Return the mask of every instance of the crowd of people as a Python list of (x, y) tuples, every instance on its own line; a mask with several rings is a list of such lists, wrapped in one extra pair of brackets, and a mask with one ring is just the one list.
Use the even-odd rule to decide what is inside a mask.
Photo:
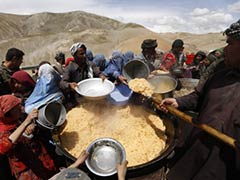
[[(201, 50), (190, 56), (184, 53), (184, 42), (180, 39), (173, 40), (171, 49), (166, 53), (158, 49), (157, 39), (144, 39), (141, 45), (142, 53), (136, 56), (133, 51), (122, 52), (114, 50), (108, 59), (102, 54), (94, 54), (84, 43), (78, 42), (73, 44), (70, 49), (72, 57), (66, 59), (64, 52), (57, 52), (54, 65), (47, 61), (40, 62), (33, 76), (20, 69), (23, 60), (24, 52), (16, 48), (8, 49), (6, 56), (0, 67), (0, 179), (19, 179), (23, 180), (56, 178), (59, 174), (59, 168), (66, 165), (63, 157), (55, 153), (53, 145), (48, 144), (51, 137), (49, 130), (39, 128), (35, 122), (38, 116), (38, 109), (50, 102), (55, 101), (61, 102), (68, 110), (78, 105), (80, 96), (76, 91), (77, 83), (85, 79), (96, 77), (109, 80), (117, 84), (128, 84), (127, 78), (123, 74), (123, 68), (130, 61), (137, 59), (146, 64), (151, 72), (158, 70), (169, 72), (173, 78), (195, 78), (201, 80), (193, 93), (182, 97), (164, 99), (158, 107), (163, 111), (167, 112), (165, 105), (171, 105), (184, 111), (191, 110), (199, 113), (198, 118), (199, 123), (205, 123), (226, 134), (236, 139), (236, 145), (237, 149), (233, 149), (195, 128), (190, 132), (183, 147), (186, 151), (170, 170), (166, 177), (170, 180), (183, 179), (238, 179), (240, 175), (240, 138), (239, 101), (240, 95), (239, 91), (240, 65), (239, 53), (240, 47), (240, 20), (226, 29), (227, 45), (210, 52), (205, 52)], [(117, 166), (119, 180), (125, 179), (127, 167), (127, 160)], [(76, 168), (88, 157), (87, 153), (83, 152), (71, 167)], [(30, 138), (21, 134), (34, 135)]]
[[(227, 37), (227, 43), (229, 44), (222, 49), (214, 52), (216, 57), (219, 53), (219, 59), (213, 61), (209, 67), (212, 69), (207, 71), (208, 75), (204, 81), (199, 83), (194, 92), (182, 97), (176, 98), (167, 98), (162, 101), (160, 105), (160, 109), (166, 112), (167, 110), (165, 105), (171, 105), (183, 111), (190, 110), (200, 113), (199, 114), (195, 123), (204, 123), (235, 139), (236, 148), (234, 149), (224, 143), (196, 128), (194, 128), (186, 135), (185, 133), (186, 140), (184, 145), (181, 147), (185, 149), (183, 154), (171, 169), (167, 176), (168, 180), (205, 179), (219, 179), (217, 180), (226, 179), (239, 179), (240, 175), (240, 168), (239, 164), (240, 158), (240, 148), (239, 144), (240, 140), (240, 120), (239, 101), (240, 95), (239, 91), (240, 85), (240, 58), (239, 54), (240, 46), (240, 20), (239, 22), (234, 23), (224, 32)], [(224, 59), (222, 56), (224, 53)], [(210, 58), (207, 58), (210, 62)]]

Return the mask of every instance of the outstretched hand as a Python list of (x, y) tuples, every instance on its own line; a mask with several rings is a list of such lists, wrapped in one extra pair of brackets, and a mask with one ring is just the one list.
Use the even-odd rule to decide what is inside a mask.
[(89, 155), (86, 150), (83, 150), (80, 155), (79, 155), (77, 159), (74, 163), (69, 166), (69, 167), (73, 168), (77, 168), (79, 166), (86, 160)]
[(120, 82), (126, 85), (128, 85), (126, 77), (125, 77), (121, 75), (118, 77), (118, 78)]
[(175, 98), (165, 98), (167, 99), (163, 99), (160, 104), (155, 104), (159, 110), (163, 111), (163, 112), (167, 113), (168, 111), (166, 107), (166, 105), (170, 105), (176, 108), (178, 108), (179, 105), (178, 104)]
[(77, 168), (79, 165), (83, 164), (83, 163), (87, 158), (89, 155), (86, 151), (87, 150), (83, 150), (75, 162), (71, 165), (69, 167), (73, 168)]
[(107, 77), (103, 74), (100, 74), (99, 76), (102, 80), (102, 82), (104, 82), (106, 78)]
[(34, 120), (38, 118), (38, 110), (37, 109), (33, 109), (28, 115), (26, 119), (25, 118), (26, 127), (33, 122), (34, 122)]
[(69, 86), (72, 90), (76, 90), (74, 89), (78, 86), (76, 82), (71, 82), (70, 84), (69, 82)]

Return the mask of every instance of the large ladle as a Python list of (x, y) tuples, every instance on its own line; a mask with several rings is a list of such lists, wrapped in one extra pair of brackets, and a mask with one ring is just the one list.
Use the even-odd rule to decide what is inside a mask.
[[(168, 105), (165, 105), (166, 109), (172, 114), (187, 122), (196, 127), (204, 131), (220, 140), (232, 147), (235, 148), (236, 148), (235, 141), (237, 141), (233, 138), (213, 128), (212, 127), (205, 124), (198, 123), (194, 123), (193, 121), (193, 117), (190, 116), (177, 109), (172, 106)], [(158, 100), (155, 98), (151, 98), (152, 100), (156, 105), (157, 107), (159, 104), (159, 100)]]
[[(204, 131), (222, 141), (230, 146), (234, 148), (236, 148), (235, 141), (236, 143), (236, 140), (229, 136), (205, 124), (198, 123), (194, 123), (193, 121), (193, 117), (190, 116), (180, 111), (172, 106), (168, 105), (166, 105), (167, 110), (172, 114), (187, 122), (196, 127)], [(150, 100), (155, 103), (156, 107), (158, 108), (162, 99), (167, 98), (164, 96), (165, 95), (160, 93), (154, 94), (154, 93), (150, 96), (146, 96), (142, 94), (139, 92), (134, 91), (134, 89), (131, 89), (135, 92), (142, 95), (143, 96), (149, 100)], [(158, 96), (155, 96), (156, 95)]]

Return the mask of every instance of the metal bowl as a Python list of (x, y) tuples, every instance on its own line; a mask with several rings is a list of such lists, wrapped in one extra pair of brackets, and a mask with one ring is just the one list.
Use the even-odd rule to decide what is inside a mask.
[(124, 161), (126, 158), (126, 153), (124, 148), (117, 140), (110, 138), (99, 138), (94, 141), (88, 146), (87, 151), (89, 155), (85, 162), (86, 162), (86, 165), (91, 172), (99, 176), (104, 176), (102, 177), (110, 176), (116, 173), (117, 171), (116, 166), (117, 168), (117, 163)]
[(77, 180), (75, 179), (80, 180), (91, 180), (89, 176), (84, 172), (81, 170), (77, 168), (66, 168), (62, 170), (61, 171), (57, 176), (56, 179), (59, 180)]
[(167, 93), (175, 90), (175, 89), (177, 85), (177, 81), (173, 78), (169, 76), (154, 76), (153, 78), (149, 78), (148, 81), (152, 86), (153, 88), (154, 93)]
[(89, 78), (91, 79), (86, 79), (79, 82), (77, 87), (75, 89), (79, 94), (87, 98), (87, 99), (91, 99), (93, 100), (105, 98), (108, 95), (114, 90), (115, 86), (112, 82), (106, 79), (104, 81), (100, 78)]
[(169, 76), (155, 76), (152, 78), (148, 79), (148, 81), (151, 85), (153, 88), (153, 92), (152, 96), (156, 98), (156, 99), (160, 101), (166, 98), (173, 97), (173, 93), (177, 86), (177, 81), (173, 78)]

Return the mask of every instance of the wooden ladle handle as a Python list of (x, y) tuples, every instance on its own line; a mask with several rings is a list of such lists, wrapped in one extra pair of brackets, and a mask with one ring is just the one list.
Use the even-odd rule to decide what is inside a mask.
[(199, 124), (193, 123), (192, 117), (180, 111), (172, 106), (168, 105), (166, 105), (167, 110), (172, 114), (189, 123), (193, 125), (198, 128), (202, 129), (204, 131), (220, 140), (234, 148), (236, 148), (235, 142), (236, 140), (229, 136), (213, 128), (212, 127), (205, 124)]

